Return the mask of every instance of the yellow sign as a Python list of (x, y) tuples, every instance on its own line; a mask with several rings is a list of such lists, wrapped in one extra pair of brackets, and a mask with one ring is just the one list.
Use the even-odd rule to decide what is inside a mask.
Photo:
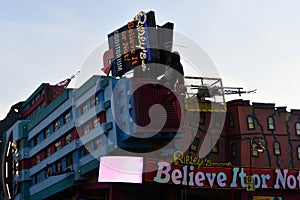
[(246, 190), (251, 192), (254, 191), (255, 191), (253, 179), (253, 178), (252, 174), (251, 176), (247, 176), (246, 179)]
[(173, 153), (174, 165), (190, 165), (197, 166), (197, 169), (200, 169), (200, 167), (232, 167), (232, 163), (230, 161), (225, 163), (223, 163), (213, 162), (212, 160), (205, 158), (206, 159), (202, 159), (198, 157), (186, 155), (181, 151), (177, 151)]
[(246, 179), (246, 183), (249, 184), (253, 184), (253, 176), (251, 175), (249, 176), (247, 176)]

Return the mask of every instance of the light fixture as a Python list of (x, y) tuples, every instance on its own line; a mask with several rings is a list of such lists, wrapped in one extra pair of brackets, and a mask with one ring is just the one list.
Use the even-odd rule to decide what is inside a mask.
[[(253, 143), (257, 145), (255, 148), (255, 150), (256, 150), (260, 153), (261, 153), (266, 149), (260, 141), (255, 141), (257, 140), (253, 141)], [(252, 147), (253, 149), (253, 146)]]

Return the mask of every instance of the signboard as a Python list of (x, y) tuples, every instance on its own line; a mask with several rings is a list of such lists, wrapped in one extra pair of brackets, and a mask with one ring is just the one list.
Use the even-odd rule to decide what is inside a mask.
[[(147, 71), (145, 64), (150, 63), (160, 63), (160, 54), (164, 57), (166, 53), (164, 51), (171, 51), (172, 47), (172, 39), (173, 35), (169, 33), (173, 30), (173, 23), (167, 23), (161, 27), (156, 27), (155, 14), (153, 11), (146, 13), (142, 11), (135, 16), (133, 21), (128, 22), (127, 24), (111, 33), (108, 36), (109, 50), (105, 52), (103, 57), (104, 65), (103, 71), (107, 74), (111, 71), (113, 76), (121, 76), (127, 72), (137, 67), (137, 66), (141, 66), (143, 71)], [(171, 29), (171, 31), (162, 31), (162, 28)]]
[(151, 55), (150, 42), (151, 39), (153, 42), (153, 37), (148, 30), (150, 26), (151, 27), (156, 27), (154, 12), (145, 13), (141, 12), (135, 16), (133, 21), (129, 22), (124, 26), (113, 32), (108, 34), (109, 44), (109, 48), (114, 50), (114, 55), (112, 63), (112, 76), (121, 76), (128, 71), (139, 65), (143, 65), (148, 62), (152, 59)]
[(210, 188), (221, 188), (246, 189), (250, 191), (256, 189), (293, 189), (300, 190), (300, 171), (289, 169), (252, 169), (252, 176), (249, 176), (251, 171), (247, 168), (239, 167), (206, 167), (186, 164), (182, 165), (176, 165), (165, 162), (146, 161), (145, 168), (152, 168), (156, 167), (157, 171), (150, 172), (145, 174), (145, 181), (166, 184), (184, 185), (193, 187)]
[(254, 176), (250, 175), (246, 177), (246, 190), (251, 192), (254, 191), (255, 191), (253, 177)]

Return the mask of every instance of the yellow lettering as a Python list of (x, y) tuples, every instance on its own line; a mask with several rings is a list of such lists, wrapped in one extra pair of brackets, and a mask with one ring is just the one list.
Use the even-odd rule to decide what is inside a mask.
[(147, 58), (147, 54), (143, 52), (140, 52), (140, 58), (143, 60)]
[(129, 22), (128, 24), (128, 28), (131, 29), (135, 28), (134, 27), (134, 22)]

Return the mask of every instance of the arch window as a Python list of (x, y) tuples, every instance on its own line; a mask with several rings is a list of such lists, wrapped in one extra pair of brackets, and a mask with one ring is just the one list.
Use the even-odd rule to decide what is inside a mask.
[(247, 119), (248, 130), (249, 129), (254, 129), (255, 128), (254, 121), (253, 117), (252, 116), (248, 116)]
[(274, 145), (274, 154), (276, 155), (280, 155), (281, 154), (280, 143), (279, 142), (275, 142)]
[(297, 136), (298, 135), (300, 135), (300, 122), (297, 122), (295, 126)]
[(255, 143), (253, 144), (252, 145), (252, 156), (257, 157), (258, 157), (258, 150), (257, 149), (258, 145)]
[(229, 122), (229, 127), (234, 127), (234, 118), (232, 113), (230, 113), (228, 118)]
[(216, 142), (211, 151), (212, 153), (217, 154), (219, 153), (219, 142)]
[(275, 125), (274, 118), (270, 116), (270, 118), (269, 116), (267, 120), (268, 124), (268, 129), (270, 130), (274, 130), (275, 129)]

